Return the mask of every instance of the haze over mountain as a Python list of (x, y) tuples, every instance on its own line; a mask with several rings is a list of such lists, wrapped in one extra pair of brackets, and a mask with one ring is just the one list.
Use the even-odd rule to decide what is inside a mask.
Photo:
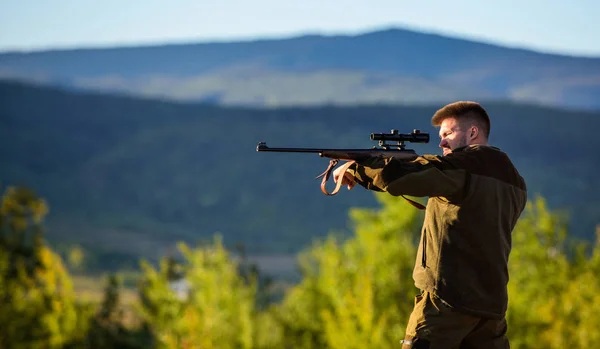
[[(392, 127), (406, 133), (417, 127), (433, 136), (431, 143), (409, 145), (419, 153), (438, 153), (436, 131), (428, 122), (439, 105), (405, 106), (384, 105), (333, 107), (254, 108), (226, 107), (195, 103), (180, 103), (41, 88), (13, 82), (2, 82), (0, 86), (0, 186), (23, 184), (34, 189), (49, 202), (48, 235), (53, 243), (77, 243), (96, 252), (105, 265), (126, 259), (136, 262), (139, 256), (153, 256), (179, 240), (194, 242), (210, 238), (219, 231), (227, 245), (244, 244), (250, 253), (293, 253), (331, 231), (346, 231), (349, 207), (377, 207), (373, 194), (360, 187), (328, 198), (322, 194), (314, 177), (325, 169), (328, 161), (313, 154), (280, 154), (255, 152), (257, 142), (265, 141), (271, 146), (371, 148), (374, 144), (368, 139), (371, 132), (388, 132)], [(600, 112), (571, 111), (520, 104), (492, 102), (485, 104), (493, 120), (491, 142), (509, 154), (526, 180), (530, 196), (543, 195), (552, 208), (563, 209), (571, 215), (571, 237), (592, 238), (596, 224), (600, 223), (600, 186), (597, 179), (600, 162), (595, 134), (600, 126)]]
[(491, 100), (505, 100), (581, 109), (600, 109), (600, 59), (547, 54), (394, 28), (357, 35), (341, 35), (329, 36), (311, 35), (280, 39), (228, 42), (197, 43), (156, 46), (61, 50), (25, 53), (11, 52), (0, 54), (0, 77), (84, 90), (89, 90), (182, 101), (199, 101), (225, 105), (279, 106), (328, 104), (349, 105), (368, 103), (400, 104), (405, 103), (441, 103), (458, 99)]

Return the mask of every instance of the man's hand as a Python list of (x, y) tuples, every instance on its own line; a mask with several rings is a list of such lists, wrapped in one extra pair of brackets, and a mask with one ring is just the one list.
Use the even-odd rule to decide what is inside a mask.
[(344, 174), (340, 173), (342, 169), (342, 167), (338, 167), (333, 171), (332, 176), (335, 183), (337, 183), (341, 175), (342, 185), (347, 185), (348, 190), (351, 190), (356, 184), (354, 177), (348, 170), (344, 171)]

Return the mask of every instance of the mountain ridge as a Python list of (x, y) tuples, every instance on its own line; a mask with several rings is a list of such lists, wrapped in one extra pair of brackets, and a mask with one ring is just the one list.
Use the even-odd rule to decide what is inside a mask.
[(118, 50), (123, 49), (140, 49), (204, 45), (222, 45), (251, 43), (280, 42), (284, 41), (310, 39), (351, 38), (398, 32), (411, 32), (418, 36), (439, 38), (460, 41), (465, 41), (486, 46), (517, 51), (568, 58), (594, 59), (599, 59), (600, 55), (588, 55), (547, 50), (515, 44), (504, 43), (488, 39), (456, 34), (450, 34), (439, 31), (420, 29), (398, 26), (385, 26), (366, 30), (355, 31), (351, 33), (340, 31), (333, 33), (324, 33), (316, 31), (307, 31), (291, 34), (278, 34), (250, 37), (211, 39), (192, 39), (134, 43), (112, 44), (97, 44), (68, 46), (27, 49), (14, 49), (0, 50), (0, 55), (20, 55), (74, 51)]
[(98, 49), (84, 49), (0, 54), (0, 77), (91, 91), (113, 92), (183, 101), (202, 102), (224, 105), (287, 106), (325, 104), (329, 103), (343, 105), (371, 103), (436, 103), (460, 99), (506, 99), (522, 102), (596, 110), (600, 109), (600, 58), (565, 56), (497, 45), (399, 29), (389, 29), (355, 35), (310, 35), (278, 39), (264, 39), (233, 42), (152, 45)]

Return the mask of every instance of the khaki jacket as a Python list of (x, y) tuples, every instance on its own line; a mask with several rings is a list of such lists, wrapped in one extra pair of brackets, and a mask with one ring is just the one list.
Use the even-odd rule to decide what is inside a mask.
[(411, 161), (389, 158), (370, 159), (350, 168), (358, 183), (367, 189), (387, 192), (392, 195), (429, 196), (413, 276), (417, 288), (431, 292), (456, 309), (484, 317), (495, 318), (504, 318), (507, 307), (508, 260), (511, 249), (511, 233), (527, 201), (526, 184), (506, 154), (496, 147), (474, 145), (456, 149), (446, 156), (422, 155)]

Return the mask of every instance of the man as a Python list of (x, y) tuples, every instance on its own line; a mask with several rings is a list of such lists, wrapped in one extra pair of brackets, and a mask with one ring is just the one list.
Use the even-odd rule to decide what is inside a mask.
[(343, 173), (337, 170), (332, 173), (335, 181), (341, 180), (350, 189), (357, 183), (370, 190), (384, 191), (394, 195), (429, 196), (413, 274), (416, 287), (423, 291), (415, 299), (415, 305), (407, 326), (403, 348), (487, 348), (509, 348), (505, 315), (507, 308), (508, 259), (511, 248), (511, 233), (527, 201), (526, 184), (506, 154), (499, 149), (488, 145), (490, 120), (485, 109), (479, 103), (459, 101), (445, 106), (433, 115), (432, 124), (438, 128), (443, 156), (425, 155), (403, 160), (388, 158), (370, 159), (353, 165)]

